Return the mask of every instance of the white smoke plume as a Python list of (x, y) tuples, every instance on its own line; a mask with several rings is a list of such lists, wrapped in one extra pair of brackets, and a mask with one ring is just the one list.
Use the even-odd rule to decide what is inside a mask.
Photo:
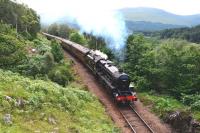
[[(124, 48), (127, 35), (125, 24), (125, 22), (122, 15), (116, 10), (119, 6), (119, 0), (50, 0), (52, 1), (46, 0), (20, 0), (30, 5), (32, 5), (32, 7), (38, 11), (41, 16), (42, 22), (48, 22), (52, 23), (62, 18), (66, 18), (71, 22), (76, 23), (80, 28), (82, 33), (83, 32), (84, 32), (92, 34), (95, 36), (102, 37), (104, 38), (107, 44), (108, 48), (112, 49), (114, 52), (119, 53), (120, 50)], [(39, 4), (41, 5), (43, 6), (39, 6)]]
[(77, 4), (78, 0), (73, 1), (75, 2), (69, 2), (68, 6), (65, 9), (66, 15), (71, 21), (76, 23), (81, 29), (82, 32), (84, 32), (92, 34), (95, 36), (100, 36), (104, 38), (107, 44), (108, 48), (112, 49), (114, 51), (118, 52), (122, 49), (123, 49), (125, 45), (126, 35), (126, 31), (125, 22), (121, 14), (113, 7), (111, 1), (110, 3), (104, 0), (84, 0), (84, 4)]

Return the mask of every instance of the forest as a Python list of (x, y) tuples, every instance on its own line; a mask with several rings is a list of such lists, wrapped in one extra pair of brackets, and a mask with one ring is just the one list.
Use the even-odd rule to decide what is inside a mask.
[(156, 32), (152, 32), (150, 35), (154, 37), (156, 37), (156, 36), (160, 38), (161, 39), (175, 38), (187, 40), (187, 41), (195, 43), (200, 43), (200, 25), (195, 26), (190, 28), (188, 27), (183, 28), (169, 29)]

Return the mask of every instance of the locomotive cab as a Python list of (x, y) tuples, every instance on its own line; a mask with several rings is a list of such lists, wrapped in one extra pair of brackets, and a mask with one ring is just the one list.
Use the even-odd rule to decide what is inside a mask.
[(128, 75), (124, 74), (122, 75), (118, 78), (118, 83), (117, 81), (118, 87), (118, 89), (122, 91), (126, 91), (128, 89), (129, 91), (129, 85), (130, 83)]
[(130, 103), (134, 101), (138, 101), (137, 100), (135, 93), (134, 94), (133, 89), (130, 85), (130, 80), (128, 75), (124, 74), (122, 74), (117, 80), (117, 87), (118, 93), (116, 97), (117, 102), (124, 103)]

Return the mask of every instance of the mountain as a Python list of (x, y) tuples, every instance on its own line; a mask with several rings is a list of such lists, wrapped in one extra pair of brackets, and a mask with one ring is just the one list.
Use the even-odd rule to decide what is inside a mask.
[(149, 35), (156, 37), (155, 36), (162, 38), (160, 39), (175, 38), (180, 38), (186, 40), (190, 42), (196, 43), (200, 43), (200, 25), (196, 25), (198, 26), (192, 27), (179, 28), (173, 29), (169, 29), (161, 31), (153, 32)]
[(160, 9), (152, 8), (141, 7), (137, 8), (126, 8), (118, 10), (124, 15), (126, 21), (142, 21), (156, 23), (170, 24), (175, 25), (179, 25), (184, 26), (182, 25), (189, 26), (194, 26), (200, 24), (200, 14), (194, 15), (188, 15), (182, 16), (184, 15), (178, 15), (170, 13)]
[(161, 30), (168, 29), (178, 28), (185, 27), (184, 25), (175, 25), (169, 24), (157, 23), (142, 21), (128, 21), (127, 19), (126, 24), (126, 26), (128, 30), (128, 32), (132, 32), (135, 31), (133, 32), (137, 31), (135, 32), (142, 31), (157, 31)]

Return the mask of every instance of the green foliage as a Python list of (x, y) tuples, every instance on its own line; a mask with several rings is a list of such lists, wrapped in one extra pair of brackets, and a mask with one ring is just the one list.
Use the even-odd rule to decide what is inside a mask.
[[(51, 71), (51, 79), (56, 82), (63, 85), (68, 84), (72, 79), (73, 72), (69, 69), (69, 65), (66, 65), (66, 63), (62, 64), (61, 62), (64, 58), (64, 54), (60, 45), (60, 44), (54, 41), (53, 42), (49, 41), (44, 37), (38, 34), (37, 38), (35, 38), (32, 42), (27, 40), (20, 37), (16, 38), (15, 33), (8, 25), (4, 24), (0, 24), (0, 27), (2, 27), (0, 34), (0, 56), (1, 54), (0, 63), (0, 67), (3, 68), (17, 72), (18, 72), (24, 75), (31, 76), (35, 78), (46, 79), (44, 80), (48, 79), (48, 73)], [(35, 52), (32, 51), (34, 48)], [(55, 63), (60, 63), (59, 65)], [(66, 62), (68, 61), (64, 61), (62, 62)], [(55, 77), (52, 76), (53, 74)], [(55, 72), (60, 72), (58, 73)]]
[[(149, 39), (147, 39), (140, 35), (132, 35), (128, 37), (127, 45), (127, 53), (125, 63), (123, 66), (129, 74), (136, 85), (137, 91), (144, 92), (144, 91), (149, 92), (153, 91), (157, 93), (162, 94), (173, 96), (176, 99), (181, 102), (186, 106), (185, 109), (190, 109), (193, 113), (197, 119), (199, 119), (199, 115), (200, 103), (200, 91), (199, 87), (200, 81), (199, 79), (200, 75), (199, 60), (200, 62), (200, 53), (199, 55), (200, 46), (197, 44), (190, 43), (186, 41), (180, 40), (171, 39), (167, 40), (156, 41)], [(153, 111), (163, 117), (167, 113), (174, 110), (179, 110), (180, 108), (174, 105), (175, 103), (169, 98), (164, 96), (164, 97), (151, 96), (146, 94), (148, 96), (141, 96), (145, 102), (147, 101), (151, 104), (153, 104)]]
[(15, 34), (14, 28), (13, 30), (10, 25), (2, 23), (1, 21), (0, 24), (0, 33), (3, 34), (9, 34), (14, 35), (12, 34), (16, 35)]
[(140, 93), (139, 96), (140, 99), (144, 104), (150, 106), (153, 111), (154, 112), (160, 116), (160, 117), (164, 118), (169, 112), (173, 112), (177, 110), (187, 111), (187, 107), (186, 107), (177, 100), (171, 97), (163, 96), (159, 96), (152, 93), (148, 94), (149, 93)]
[(66, 63), (64, 64), (59, 64), (57, 65), (49, 72), (48, 77), (53, 81), (63, 86), (65, 86), (69, 84), (69, 82), (73, 80), (73, 77), (71, 67), (70, 69), (71, 65), (70, 64), (66, 64)]
[(39, 54), (42, 55), (43, 55), (47, 52), (51, 52), (51, 41), (47, 40), (48, 39), (43, 36), (39, 34), (38, 33), (37, 38), (36, 38), (31, 42), (34, 42), (33, 47), (35, 47)]
[(61, 46), (58, 42), (54, 41), (52, 41), (51, 47), (51, 51), (54, 57), (55, 61), (59, 63), (60, 61), (64, 59), (64, 54)]
[(127, 57), (125, 67), (138, 87), (148, 90), (155, 90), (160, 93), (167, 93), (179, 98), (181, 97), (181, 93), (187, 94), (191, 94), (199, 92), (199, 88), (198, 84), (200, 84), (199, 76), (200, 76), (199, 66), (200, 56), (199, 52), (200, 48), (197, 44), (191, 44), (185, 41), (177, 40), (168, 40), (157, 42), (157, 45), (153, 44), (144, 38), (140, 36), (130, 36), (128, 40)]
[(185, 28), (169, 29), (153, 33), (152, 32), (152, 36), (158, 36), (162, 39), (173, 38), (177, 38), (186, 40), (190, 42), (199, 43), (200, 43), (200, 35), (199, 37), (200, 31), (200, 25), (190, 28)]
[(0, 57), (1, 55), (0, 62), (0, 67), (12, 67), (14, 65), (20, 64), (25, 58), (25, 56), (24, 43), (14, 37), (10, 35), (8, 35), (0, 34)]
[(145, 51), (147, 51), (151, 45), (150, 43), (145, 41), (143, 36), (142, 35), (138, 35), (136, 36), (132, 35), (128, 37), (127, 42), (126, 54), (124, 68), (130, 75), (133, 81), (137, 82), (140, 78), (141, 79), (140, 83), (145, 82), (146, 82), (144, 78), (141, 78), (142, 74), (144, 73), (141, 69), (139, 65), (141, 59), (144, 59), (145, 53)]
[(35, 56), (29, 59), (27, 63), (25, 64), (23, 65), (25, 66), (19, 66), (22, 68), (26, 75), (28, 75), (36, 77), (37, 73), (38, 74), (44, 73), (42, 71), (44, 67), (44, 60), (43, 56), (38, 55), (36, 56)]
[(69, 38), (70, 40), (79, 44), (86, 45), (87, 43), (87, 41), (84, 36), (78, 33), (79, 32), (75, 32), (69, 35), (71, 36)]
[(69, 27), (69, 26), (65, 24), (59, 24), (55, 23), (53, 24), (52, 24), (46, 28), (43, 29), (44, 32), (48, 32), (50, 34), (58, 36), (64, 38), (69, 38), (70, 34), (74, 31), (70, 28)]
[(175, 99), (172, 97), (167, 96), (163, 95), (156, 95), (155, 93), (151, 93), (147, 92), (149, 93), (140, 93), (139, 96), (140, 100), (146, 105), (149, 107), (151, 107), (152, 111), (154, 112), (163, 118), (165, 118), (165, 116), (168, 116), (168, 113), (173, 112), (178, 110), (180, 111), (192, 113), (195, 119), (200, 120), (199, 102), (200, 95), (184, 95), (183, 98), (182, 102), (178, 101), (180, 100)]
[(0, 3), (0, 20), (4, 22), (5, 23), (10, 24), (17, 29), (18, 32), (23, 33), (27, 36), (31, 37), (27, 34), (30, 34), (34, 36), (36, 36), (36, 34), (40, 29), (40, 19), (39, 17), (33, 9), (27, 7), (27, 6), (20, 4), (17, 3), (10, 0), (1, 0)]
[[(105, 115), (105, 111), (102, 106), (94, 96), (87, 92), (76, 86), (72, 87), (71, 86), (64, 88), (56, 84), (49, 81), (36, 80), (32, 80), (11, 72), (7, 71), (0, 70), (0, 110), (0, 118), (3, 118), (5, 114), (11, 114), (12, 120), (12, 125), (6, 125), (2, 119), (0, 123), (1, 132), (9, 132), (22, 133), (39, 131), (42, 132), (68, 132), (75, 131), (83, 133), (104, 132), (118, 132), (112, 123), (112, 121)], [(19, 100), (23, 101), (19, 105)], [(8, 99), (5, 97), (7, 96), (11, 97)]]
[(190, 106), (192, 110), (194, 110), (199, 111), (200, 109), (200, 95), (198, 94), (189, 95), (185, 95), (183, 94), (182, 98), (182, 102), (186, 105)]

